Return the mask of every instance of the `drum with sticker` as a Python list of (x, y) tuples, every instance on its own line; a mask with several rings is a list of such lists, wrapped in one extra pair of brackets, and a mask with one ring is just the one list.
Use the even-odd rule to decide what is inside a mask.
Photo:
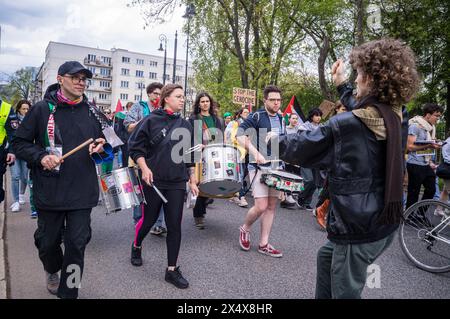
[(100, 191), (106, 207), (107, 214), (117, 212), (121, 210), (132, 208), (146, 202), (145, 201), (142, 186), (135, 168), (131, 167), (127, 167), (114, 170), (109, 173), (100, 175), (99, 177), (100, 185)]
[(200, 179), (199, 189), (202, 195), (213, 197), (222, 197), (224, 198), (231, 197), (242, 188), (239, 173), (239, 152), (237, 148), (231, 145), (221, 144), (213, 144), (205, 147), (202, 153), (202, 172)]

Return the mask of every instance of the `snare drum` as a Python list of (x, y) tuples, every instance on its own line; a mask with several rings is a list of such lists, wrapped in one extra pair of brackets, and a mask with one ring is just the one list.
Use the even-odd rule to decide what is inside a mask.
[(302, 177), (294, 174), (279, 170), (268, 170), (262, 172), (261, 178), (261, 182), (270, 187), (283, 192), (290, 193), (298, 193), (304, 190), (304, 185)]
[(145, 201), (141, 183), (139, 179), (135, 167), (124, 167), (99, 176), (100, 192), (105, 203), (107, 214), (112, 213), (138, 206)]
[(199, 190), (203, 195), (213, 197), (222, 197), (224, 198), (231, 197), (241, 189), (240, 175), (239, 172), (240, 167), (238, 162), (239, 156), (239, 152), (237, 148), (231, 145), (221, 144), (213, 144), (205, 147), (202, 153), (202, 165), (196, 167), (201, 168)]

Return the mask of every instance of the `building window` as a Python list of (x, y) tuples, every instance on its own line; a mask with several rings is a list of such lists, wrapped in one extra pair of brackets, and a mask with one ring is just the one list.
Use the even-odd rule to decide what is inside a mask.
[(94, 85), (94, 80), (88, 79), (87, 82), (87, 86), (90, 87)]
[(129, 82), (127, 81), (121, 81), (121, 88), (128, 88), (129, 86)]
[(110, 82), (108, 81), (100, 81), (100, 87), (106, 88), (110, 88)]
[(150, 61), (150, 66), (153, 67), (157, 67), (158, 63), (157, 61)]
[(110, 69), (102, 68), (100, 70), (100, 74), (104, 76), (109, 76), (111, 75), (111, 71)]
[(102, 100), (107, 100), (108, 98), (108, 94), (104, 93), (100, 93), (99, 95), (99, 99)]
[(96, 74), (96, 68), (94, 67), (88, 67), (88, 70), (92, 72), (94, 74)]
[(96, 58), (96, 55), (92, 54), (88, 54), (88, 62), (95, 62)]
[(128, 94), (122, 94), (124, 93), (120, 94), (120, 99), (123, 100), (128, 100)]
[(145, 84), (142, 82), (137, 82), (136, 84), (136, 88), (139, 89), (144, 89), (145, 88)]
[(157, 73), (150, 72), (149, 74), (149, 78), (152, 79), (157, 79)]
[(141, 100), (140, 95), (135, 95), (135, 97), (134, 101), (138, 102), (139, 101)]
[(176, 68), (177, 71), (182, 71), (183, 70), (183, 66), (181, 65), (177, 65)]
[(144, 77), (144, 71), (136, 70), (136, 77)]
[(168, 74), (165, 75), (165, 80), (168, 81), (170, 81), (170, 75)]
[(101, 58), (104, 63), (107, 64), (111, 64), (111, 58), (109, 57), (103, 57)]
[(130, 71), (131, 70), (122, 68), (121, 71), (121, 75), (129, 76), (130, 72)]
[(128, 57), (122, 57), (122, 63), (130, 63), (130, 58)]
[(144, 60), (142, 59), (136, 59), (136, 64), (139, 65), (144, 65)]
[(182, 77), (181, 76), (177, 76), (176, 75), (175, 80), (177, 83), (182, 82)]

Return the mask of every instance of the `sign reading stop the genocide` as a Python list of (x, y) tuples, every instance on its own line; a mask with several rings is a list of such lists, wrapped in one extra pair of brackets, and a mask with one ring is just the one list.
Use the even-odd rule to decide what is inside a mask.
[(241, 88), (233, 88), (233, 103), (244, 105), (255, 105), (256, 103), (256, 90), (245, 89)]

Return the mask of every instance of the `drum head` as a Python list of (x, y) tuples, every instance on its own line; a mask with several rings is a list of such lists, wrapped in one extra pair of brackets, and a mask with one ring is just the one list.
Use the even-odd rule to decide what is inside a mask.
[(241, 189), (241, 184), (238, 182), (234, 180), (218, 180), (216, 181), (208, 181), (204, 183), (201, 183), (199, 186), (200, 191), (205, 194), (215, 196), (227, 196), (233, 194), (237, 192)]
[(282, 178), (294, 181), (302, 181), (303, 179), (302, 177), (291, 173), (279, 170), (269, 170), (268, 173), (273, 175), (278, 176)]

